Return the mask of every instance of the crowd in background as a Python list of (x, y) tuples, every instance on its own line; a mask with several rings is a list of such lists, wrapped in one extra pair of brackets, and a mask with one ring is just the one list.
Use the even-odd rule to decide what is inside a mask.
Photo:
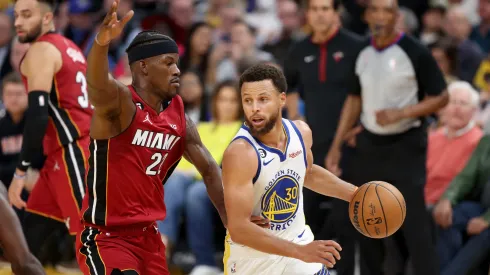
[[(436, 228), (435, 238), (440, 244), (437, 248), (443, 270), (454, 270), (454, 261), (466, 255), (474, 261), (473, 271), (484, 270), (489, 273), (490, 254), (490, 1), (486, 0), (399, 0), (401, 14), (397, 23), (398, 28), (427, 46), (448, 84), (449, 102), (447, 106), (429, 118), (425, 201)], [(293, 45), (311, 36), (312, 28), (308, 21), (306, 1), (292, 0), (120, 0), (119, 11), (121, 17), (133, 8), (135, 15), (120, 37), (110, 43), (109, 64), (112, 75), (126, 85), (132, 82), (125, 49), (138, 32), (149, 29), (157, 30), (172, 37), (179, 45), (181, 80), (179, 93), (184, 102), (187, 115), (197, 124), (202, 140), (219, 164), (225, 149), (243, 122), (240, 95), (236, 82), (240, 74), (251, 65), (266, 62), (284, 69), (290, 59)], [(195, 274), (219, 274), (223, 271), (221, 261), (223, 250), (224, 230), (209, 199), (199, 174), (190, 163), (182, 161), (164, 186), (168, 218), (158, 224), (171, 264), (176, 272), (191, 272)], [(2, 79), (0, 109), (0, 179), (7, 187), (11, 180), (22, 142), (23, 112), (27, 107), (27, 95), (18, 74), (20, 60), (30, 46), (16, 40), (12, 6), (14, 1), (1, 1), (0, 7), (0, 79)], [(88, 55), (99, 25), (113, 0), (68, 0), (60, 3), (55, 16), (56, 30), (72, 40)], [(344, 0), (331, 21), (360, 37), (369, 36), (369, 30), (363, 16), (367, 0)], [(332, 211), (331, 199), (318, 202), (315, 208), (319, 214), (312, 218), (307, 215), (307, 222), (320, 224), (314, 230), (317, 238), (327, 237), (336, 238), (336, 232), (324, 229), (333, 227), (325, 222)], [(284, 116), (291, 118), (307, 118), (307, 92), (298, 87), (300, 95), (294, 106), (284, 109)], [(481, 218), (462, 228), (456, 228), (458, 214), (470, 211)], [(350, 138), (348, 144), (355, 148), (355, 137)], [(397, 262), (396, 252), (387, 259)], [(474, 235), (481, 239), (471, 240)], [(40, 158), (38, 168), (43, 166)], [(28, 189), (23, 196), (28, 196)]]

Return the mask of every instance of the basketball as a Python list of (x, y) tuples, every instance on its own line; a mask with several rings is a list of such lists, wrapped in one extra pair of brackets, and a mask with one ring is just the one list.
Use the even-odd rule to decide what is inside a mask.
[(352, 223), (357, 230), (366, 237), (378, 239), (385, 238), (395, 233), (402, 225), (406, 216), (406, 204), (403, 196), (397, 188), (387, 182), (377, 181), (373, 181), (362, 185), (357, 190), (349, 205), (349, 217)]

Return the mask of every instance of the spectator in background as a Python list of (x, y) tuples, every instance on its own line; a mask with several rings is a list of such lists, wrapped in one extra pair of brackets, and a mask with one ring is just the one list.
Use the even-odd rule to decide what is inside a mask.
[(202, 79), (207, 79), (209, 59), (210, 57), (212, 38), (212, 28), (206, 23), (202, 22), (198, 22), (193, 24), (190, 29), (185, 44), (185, 51), (180, 60), (180, 67), (181, 71), (186, 71), (191, 69), (199, 73), (199, 77)]
[(423, 14), (423, 20), (422, 29), (419, 36), (420, 39), (423, 44), (428, 45), (432, 44), (436, 42), (444, 35), (443, 28), (443, 21), (445, 16), (446, 10), (445, 6), (438, 4), (433, 5)]
[(180, 85), (179, 94), (182, 98), (184, 105), (186, 115), (195, 123), (197, 124), (202, 121), (208, 121), (208, 107), (207, 96), (204, 91), (204, 85), (198, 71), (194, 70), (189, 70), (183, 73), (180, 77)]
[(237, 2), (230, 0), (210, 0), (208, 1), (201, 1), (196, 7), (196, 20), (205, 22), (211, 26), (211, 27), (216, 28), (223, 24), (223, 19), (221, 15), (221, 10), (232, 4), (232, 2)]
[(12, 71), (12, 67), (10, 62), (9, 57), (11, 50), (11, 40), (13, 35), (12, 32), (13, 25), (12, 20), (6, 13), (2, 12), (0, 15), (0, 79)]
[(219, 25), (215, 27), (214, 32), (213, 39), (214, 43), (224, 42), (228, 43), (231, 42), (231, 30), (233, 23), (242, 17), (242, 11), (237, 5), (233, 4), (228, 4), (219, 10), (220, 21)]
[(449, 184), (464, 167), (483, 135), (483, 131), (475, 124), (475, 115), (478, 109), (479, 101), (479, 97), (478, 93), (469, 83), (457, 81), (448, 86), (449, 98), (449, 104), (444, 108), (443, 113), (445, 123), (443, 127), (433, 132), (429, 136), (427, 158), (427, 179), (425, 187), (425, 198), (426, 204), (430, 209), (439, 200)]
[(88, 48), (90, 48), (90, 38), (93, 34), (94, 28), (95, 23), (98, 16), (96, 14), (100, 7), (101, 7), (102, 1), (88, 1), (68, 0), (68, 9), (69, 23), (65, 30), (64, 29), (63, 35), (74, 42), (80, 49), (86, 53), (88, 53)]
[(441, 274), (447, 275), (466, 274), (476, 267), (483, 264), (483, 270), (488, 271), (488, 265), (489, 261), (485, 259), (490, 251), (490, 136), (488, 135), (481, 139), (464, 169), (455, 177), (435, 207), (433, 213), (435, 221), (439, 225), (438, 240), (438, 253), (440, 258)]
[(456, 76), (457, 71), (458, 67), (458, 49), (456, 45), (452, 39), (447, 38), (443, 38), (433, 43), (429, 44), (429, 47), (433, 56), (437, 63), (439, 68), (443, 74), (447, 83), (450, 83), (459, 79)]
[[(0, 182), (4, 183), (6, 188), (8, 188), (13, 177), (18, 161), (21, 149), (24, 126), (24, 113), (27, 108), (28, 103), (26, 91), (20, 76), (17, 72), (11, 72), (2, 79), (2, 100), (6, 108), (0, 111)], [(38, 156), (33, 163), (32, 167), (38, 170), (43, 166), (43, 153), (40, 149)], [(25, 189), (21, 195), (23, 200), (27, 200), (28, 194)], [(30, 191), (33, 186), (32, 184), (35, 180), (30, 179), (27, 187)], [(24, 210), (15, 209), (20, 219)], [(32, 170), (28, 173), (32, 175)]]
[[(356, 61), (354, 84), (344, 105), (338, 129), (327, 159), (329, 171), (339, 171), (338, 164), (341, 157), (341, 147), (346, 135), (355, 125), (360, 117), (363, 131), (356, 136), (356, 152), (352, 164), (355, 170), (352, 174), (352, 182), (359, 186), (373, 179), (389, 182), (399, 189), (405, 198), (408, 211), (404, 223), (399, 231), (394, 234), (392, 239), (402, 251), (405, 263), (410, 256), (414, 273), (420, 275), (430, 275), (439, 274), (436, 251), (431, 233), (431, 224), (425, 205), (423, 194), (426, 176), (427, 131), (425, 117), (436, 112), (448, 103), (445, 80), (429, 50), (416, 39), (399, 31), (395, 27), (399, 13), (397, 0), (370, 0), (366, 12), (366, 18), (372, 33), (371, 42), (362, 49)], [(383, 274), (382, 267), (385, 259), (384, 244), (381, 240), (360, 236), (361, 264), (361, 275), (374, 275)]]
[(19, 42), (17, 37), (13, 37), (11, 44), (10, 61), (10, 63), (13, 70), (14, 71), (20, 73), (20, 72), (19, 68), (21, 59), (22, 59), (29, 48), (31, 44), (25, 43), (21, 43)]
[[(313, 134), (314, 143), (312, 149), (315, 164), (325, 167), (325, 158), (335, 134), (343, 103), (352, 86), (354, 75), (355, 60), (362, 45), (361, 38), (338, 25), (338, 14), (341, 2), (337, 0), (309, 0), (307, 8), (307, 21), (312, 30), (312, 34), (294, 45), (287, 56), (284, 71), (288, 83), (287, 100), (287, 106), (288, 118), (293, 120), (301, 118), (298, 104), (300, 97), (304, 100), (306, 109), (305, 116)], [(352, 236), (354, 234), (352, 226), (346, 216), (347, 205), (339, 200), (333, 200), (334, 205), (332, 215), (327, 224), (334, 226), (333, 231), (324, 232), (335, 236), (321, 236), (320, 238), (335, 238), (341, 243), (343, 248), (342, 260), (337, 263), (336, 267), (340, 274), (354, 274), (354, 261), (355, 243)], [(313, 233), (319, 236), (325, 223), (324, 213), (319, 210), (319, 205), (327, 199), (323, 196), (306, 188), (303, 192), (304, 198), (304, 209), (306, 217)], [(343, 178), (347, 180), (348, 172), (344, 171)]]
[[(473, 26), (477, 25), (480, 21), (480, 19), (478, 11), (478, 4), (479, 0), (447, 0), (448, 6), (452, 7), (456, 6), (461, 8), (464, 13), (469, 20), (471, 25)], [(443, 3), (446, 1), (444, 0), (436, 0), (434, 1), (439, 1)]]
[(266, 41), (280, 30), (281, 24), (278, 18), (277, 9), (277, 5), (279, 1), (273, 0), (248, 0), (242, 2), (245, 4), (244, 9), (245, 12), (243, 18), (247, 23), (256, 29), (256, 42), (258, 47), (262, 47)]
[[(217, 268), (214, 256), (215, 250), (214, 239), (213, 206), (207, 194), (206, 188), (194, 166), (185, 160), (181, 161), (164, 186), (164, 194), (167, 211), (167, 215), (164, 221), (160, 222), (158, 227), (162, 235), (162, 239), (168, 248), (176, 245), (179, 240), (178, 236), (181, 216), (185, 214), (187, 233), (187, 240), (192, 252), (196, 257), (196, 266), (190, 274), (194, 275), (209, 274), (220, 274), (221, 270)], [(198, 132), (204, 145), (206, 146), (217, 163), (221, 163), (223, 153), (242, 124), (242, 112), (240, 96), (237, 86), (234, 82), (224, 82), (217, 85), (212, 97), (212, 120), (208, 122), (202, 122), (197, 125)]]
[(68, 2), (64, 1), (63, 0), (58, 6), (55, 12), (54, 17), (55, 28), (56, 32), (61, 33), (65, 33), (66, 28), (68, 27), (70, 23), (69, 10), (69, 6)]
[(193, 0), (169, 0), (168, 14), (162, 14), (152, 15), (144, 18), (141, 24), (144, 30), (156, 30), (172, 37), (178, 45), (181, 50), (185, 52), (184, 45), (188, 35), (188, 31), (192, 24), (194, 15)]
[(480, 17), (480, 23), (473, 28), (470, 35), (470, 39), (478, 44), (483, 52), (487, 54), (490, 53), (490, 2), (486, 0), (479, 0), (478, 5), (478, 13)]
[(400, 10), (400, 16), (398, 17), (397, 28), (401, 31), (405, 32), (405, 33), (413, 35), (418, 31), (419, 27), (419, 25), (417, 17), (411, 9), (401, 7)]
[(447, 11), (443, 26), (446, 35), (453, 39), (457, 45), (458, 49), (458, 65), (456, 75), (459, 79), (467, 82), (472, 83), (479, 66), (485, 55), (475, 42), (468, 39), (468, 37), (471, 31), (471, 26), (464, 12), (460, 7), (456, 6), (457, 7), (452, 7)]
[(233, 23), (231, 31), (231, 43), (224, 50), (223, 59), (217, 63), (217, 67), (214, 72), (216, 76), (210, 78), (218, 82), (236, 79), (239, 75), (239, 70), (240, 64), (246, 61), (249, 62), (253, 61), (257, 62), (272, 61), (274, 56), (257, 48), (256, 43), (256, 29), (248, 24), (244, 21), (239, 19)]
[(301, 31), (301, 19), (299, 15), (299, 9), (298, 4), (291, 0), (286, 0), (278, 2), (278, 16), (282, 26), (280, 32), (270, 37), (264, 46), (263, 50), (272, 54), (274, 58), (281, 67), (284, 67), (288, 52), (294, 43), (304, 38), (305, 34)]

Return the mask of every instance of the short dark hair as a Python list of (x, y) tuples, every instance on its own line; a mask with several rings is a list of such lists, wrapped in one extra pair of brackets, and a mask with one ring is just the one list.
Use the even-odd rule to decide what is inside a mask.
[(239, 89), (241, 90), (243, 83), (250, 82), (257, 82), (265, 80), (271, 80), (274, 86), (279, 93), (285, 93), (287, 90), (287, 84), (286, 79), (282, 71), (278, 68), (274, 66), (264, 63), (260, 63), (262, 64), (255, 65), (249, 68), (240, 76), (239, 85)]
[(458, 42), (453, 39), (454, 38), (446, 37), (442, 37), (440, 38), (434, 42), (429, 44), (428, 47), (431, 51), (435, 49), (439, 49), (442, 50), (448, 59), (449, 63), (449, 68), (452, 74), (456, 74), (457, 72), (458, 62), (459, 58), (458, 49)]
[(2, 82), (0, 89), (0, 97), (3, 96), (3, 91), (6, 85), (11, 83), (14, 84), (23, 84), (21, 76), (18, 72), (14, 71), (12, 71), (3, 77)]
[[(342, 1), (340, 0), (331, 0), (333, 5), (334, 10), (337, 11), (338, 11), (341, 5)], [(310, 0), (306, 0), (306, 8), (308, 9), (310, 4)]]
[(136, 35), (136, 36), (132, 41), (126, 50), (128, 53), (131, 49), (140, 47), (141, 46), (150, 44), (165, 41), (173, 41), (173, 39), (166, 35), (154, 30), (146, 30), (141, 32)]
[(20, 74), (15, 71), (13, 71), (4, 76), (2, 80), (2, 88), (5, 87), (6, 84), (10, 83), (21, 84), (23, 83)]
[(256, 36), (257, 34), (257, 29), (251, 25), (249, 24), (244, 20), (240, 18), (237, 19), (233, 21), (233, 25), (242, 25), (246, 26), (252, 36)]

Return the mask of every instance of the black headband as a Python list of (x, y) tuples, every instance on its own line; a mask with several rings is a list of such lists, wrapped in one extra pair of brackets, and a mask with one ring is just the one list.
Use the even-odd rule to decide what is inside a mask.
[(164, 54), (175, 53), (179, 53), (177, 44), (172, 40), (163, 40), (161, 41), (155, 42), (148, 44), (135, 47), (127, 51), (129, 62), (131, 64), (136, 61), (138, 61), (147, 58)]

